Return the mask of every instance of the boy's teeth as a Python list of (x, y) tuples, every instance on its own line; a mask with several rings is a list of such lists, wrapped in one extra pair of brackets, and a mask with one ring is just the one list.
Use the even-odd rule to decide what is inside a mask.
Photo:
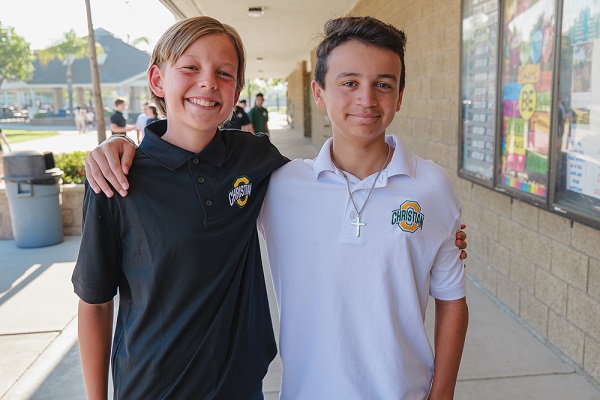
[(191, 99), (191, 102), (198, 105), (207, 107), (211, 107), (216, 105), (216, 102), (209, 101), (198, 99)]

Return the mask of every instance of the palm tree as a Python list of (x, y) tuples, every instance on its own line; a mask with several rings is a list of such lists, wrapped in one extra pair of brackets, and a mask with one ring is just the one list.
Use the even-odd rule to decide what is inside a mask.
[(78, 37), (75, 31), (72, 28), (70, 31), (65, 33), (62, 39), (60, 40), (54, 45), (46, 49), (38, 51), (37, 54), (41, 63), (45, 65), (51, 60), (56, 58), (61, 61), (66, 61), (66, 81), (68, 89), (69, 101), (69, 110), (72, 111), (73, 107), (73, 93), (72, 70), (72, 64), (75, 60), (87, 57), (89, 52), (88, 41), (84, 38)]
[(97, 45), (95, 40), (95, 36), (93, 27), (90, 3), (90, 0), (85, 0), (86, 5), (86, 9), (88, 29), (88, 35), (90, 55), (90, 61), (91, 75), (93, 86), (97, 132), (98, 144), (101, 144), (106, 138), (106, 126), (102, 98), (98, 66), (96, 54), (96, 49)]
[(150, 44), (150, 40), (149, 38), (145, 36), (141, 36), (134, 39), (130, 41), (130, 38), (128, 34), (127, 37), (127, 43), (135, 47), (136, 47), (140, 44), (144, 44), (147, 46), (151, 45)]

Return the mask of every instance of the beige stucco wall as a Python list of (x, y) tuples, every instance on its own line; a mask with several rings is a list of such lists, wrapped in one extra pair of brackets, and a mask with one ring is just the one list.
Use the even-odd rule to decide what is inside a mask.
[[(84, 185), (67, 184), (62, 186), (61, 203), (64, 236), (80, 235), (82, 227), (82, 207), (84, 192)], [(11, 219), (8, 201), (4, 188), (0, 188), (0, 240), (13, 239), (14, 237), (11, 223)]]
[(287, 97), (287, 113), (293, 129), (302, 132), (309, 130), (305, 123), (305, 116), (308, 111), (305, 106), (306, 94), (305, 92), (307, 84), (306, 61), (298, 62), (297, 68), (286, 78), (288, 84)]
[[(463, 220), (468, 226), (469, 257), (467, 261), (468, 272), (472, 277), (552, 346), (568, 357), (594, 379), (600, 382), (600, 264), (600, 231), (572, 221), (457, 177), (458, 162), (460, 14), (461, 0), (430, 0), (391, 2), (383, 0), (363, 0), (352, 10), (351, 15), (370, 15), (403, 29), (408, 37), (406, 59), (407, 81), (402, 108), (388, 132), (398, 134), (414, 153), (443, 165), (452, 176), (463, 205)], [(325, 112), (316, 108), (311, 98), (313, 143), (320, 146), (330, 134)]]

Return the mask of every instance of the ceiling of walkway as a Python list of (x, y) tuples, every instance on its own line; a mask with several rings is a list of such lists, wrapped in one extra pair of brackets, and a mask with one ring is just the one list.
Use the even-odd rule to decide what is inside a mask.
[[(211, 16), (234, 27), (240, 34), (246, 47), (247, 55), (247, 79), (260, 78), (285, 78), (296, 68), (298, 62), (309, 59), (310, 51), (316, 47), (323, 24), (327, 19), (342, 16), (352, 9), (359, 0), (257, 0), (253, 1), (241, 0), (159, 0), (179, 19), (201, 15)], [(259, 17), (252, 17), (247, 13), (250, 7), (263, 7), (264, 13)]]

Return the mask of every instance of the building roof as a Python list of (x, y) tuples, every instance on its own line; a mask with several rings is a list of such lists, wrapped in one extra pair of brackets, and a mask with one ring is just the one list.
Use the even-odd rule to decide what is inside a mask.
[[(150, 59), (149, 54), (130, 45), (117, 38), (111, 33), (102, 28), (96, 28), (95, 32), (96, 42), (102, 45), (105, 54), (98, 56), (100, 80), (102, 85), (111, 84), (119, 84), (130, 80), (146, 73)], [(54, 59), (46, 65), (41, 64), (38, 59), (34, 63), (35, 71), (31, 80), (26, 83), (30, 85), (53, 86), (65, 86), (66, 68), (65, 62)], [(87, 85), (91, 83), (90, 61), (88, 56), (74, 61), (72, 67), (72, 77), (74, 85)]]

